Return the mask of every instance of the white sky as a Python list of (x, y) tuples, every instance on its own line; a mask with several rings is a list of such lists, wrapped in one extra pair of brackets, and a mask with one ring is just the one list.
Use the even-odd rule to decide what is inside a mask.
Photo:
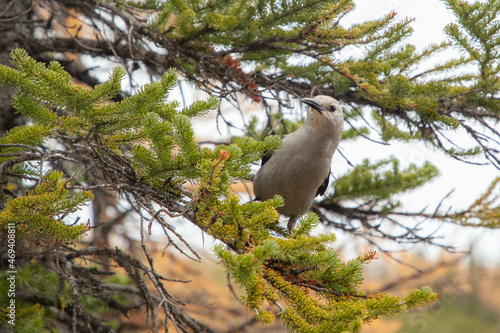
[[(352, 143), (352, 150), (348, 144), (344, 148), (349, 157), (354, 159), (371, 158), (375, 159), (392, 154), (405, 161), (417, 163), (428, 160), (440, 169), (440, 177), (420, 189), (403, 195), (405, 207), (416, 210), (426, 206), (434, 207), (450, 190), (454, 189), (452, 196), (444, 202), (444, 207), (464, 208), (471, 204), (478, 196), (484, 192), (493, 179), (500, 176), (500, 171), (490, 165), (486, 166), (471, 165), (454, 160), (422, 144), (404, 144), (393, 143), (388, 147), (367, 142), (363, 146), (363, 151), (355, 151), (356, 145)], [(421, 49), (432, 43), (438, 44), (447, 38), (443, 31), (444, 27), (455, 19), (452, 13), (448, 10), (443, 2), (438, 0), (423, 0), (419, 1), (403, 0), (379, 0), (375, 1), (365, 0), (355, 0), (356, 9), (346, 17), (347, 22), (358, 22), (377, 18), (392, 10), (396, 11), (401, 18), (405, 17), (416, 18), (412, 25), (414, 32), (408, 42)], [(441, 230), (446, 239), (452, 243), (466, 245), (470, 242), (474, 244), (473, 255), (482, 261), (492, 261), (500, 264), (500, 231), (494, 230), (470, 228), (454, 228), (446, 227)], [(442, 55), (446, 57), (453, 55), (451, 50)]]
[[(451, 207), (456, 210), (467, 207), (484, 192), (493, 179), (499, 175), (499, 171), (490, 165), (484, 166), (471, 165), (452, 159), (422, 143), (406, 143), (392, 142), (387, 146), (360, 139), (353, 142), (341, 142), (340, 147), (344, 155), (352, 162), (356, 164), (367, 158), (373, 162), (393, 155), (400, 159), (402, 169), (411, 163), (422, 165), (425, 161), (429, 161), (440, 169), (440, 176), (425, 186), (416, 190), (407, 192), (399, 197), (407, 210), (419, 211), (427, 206), (432, 212), (438, 203), (453, 189), (453, 194), (443, 202), (443, 209)], [(395, 10), (400, 18), (407, 17), (416, 18), (412, 25), (415, 31), (408, 41), (421, 49), (433, 43), (437, 44), (447, 39), (443, 31), (444, 26), (455, 19), (452, 14), (439, 0), (409, 1), (382, 1), (358, 0), (356, 9), (345, 17), (343, 24), (357, 23), (381, 17), (390, 11)], [(474, 244), (473, 254), (480, 260), (488, 261), (492, 260), (496, 263), (500, 263), (500, 246), (497, 241), (500, 231), (472, 228), (459, 228), (445, 224), (438, 233), (445, 238), (443, 242), (454, 245), (463, 250)], [(208, 119), (201, 119), (193, 121), (199, 136), (213, 137), (216, 132)], [(343, 174), (351, 168), (337, 152), (333, 158), (332, 170), (335, 178)], [(436, 253), (435, 249), (424, 246), (418, 249), (432, 256)], [(339, 244), (349, 242), (351, 238), (346, 238), (336, 231)], [(446, 58), (454, 56), (453, 49), (439, 55)], [(238, 124), (240, 115), (228, 116), (233, 123)], [(454, 140), (469, 142), (460, 134), (453, 136)]]

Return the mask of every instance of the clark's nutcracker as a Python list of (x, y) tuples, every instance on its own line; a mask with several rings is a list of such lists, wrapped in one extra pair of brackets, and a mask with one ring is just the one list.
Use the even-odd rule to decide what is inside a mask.
[(262, 160), (261, 167), (255, 176), (253, 184), (256, 200), (268, 200), (277, 194), (283, 196), (285, 206), (278, 208), (278, 212), (289, 217), (288, 228), (291, 232), (297, 220), (310, 209), (316, 196), (324, 194), (328, 185), (332, 157), (341, 139), (343, 126), (343, 111), (338, 101), (328, 96), (319, 95), (314, 98), (305, 98), (300, 101), (310, 106), (305, 123), (293, 133), (284, 136), (282, 140), (282, 147), (272, 154), (267, 154)]

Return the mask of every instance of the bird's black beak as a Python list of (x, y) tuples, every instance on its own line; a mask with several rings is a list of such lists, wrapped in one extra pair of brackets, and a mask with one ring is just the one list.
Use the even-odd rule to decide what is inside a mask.
[(324, 109), (324, 108), (320, 102), (317, 99), (313, 98), (304, 98), (300, 101), (306, 104), (312, 108), (316, 110), (321, 114)]

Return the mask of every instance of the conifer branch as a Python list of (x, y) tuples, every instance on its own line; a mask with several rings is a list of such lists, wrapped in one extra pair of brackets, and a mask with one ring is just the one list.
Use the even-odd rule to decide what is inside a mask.
[[(498, 120), (499, 101), (496, 59), (498, 26), (490, 23), (495, 15), (486, 15), (491, 8), (500, 9), (499, 1), (470, 5), (447, 0), (459, 20), (445, 31), (466, 54), (412, 76), (410, 72), (450, 43), (437, 44), (421, 51), (403, 41), (411, 32), (411, 19), (399, 19), (393, 11), (381, 18), (349, 26), (341, 24), (346, 14), (352, 10), (352, 1), (243, 2), (239, 1), (116, 3), (112, 1), (37, 0), (15, 14), (6, 16), (14, 1), (0, 14), (0, 25), (24, 23), (18, 19), (30, 16), (32, 34), (23, 35), (24, 29), (4, 29), (47, 65), (36, 62), (21, 51), (13, 52), (13, 68), (0, 65), (0, 81), (18, 88), (13, 106), (32, 123), (7, 132), (0, 140), (0, 228), (15, 222), (20, 240), (45, 251), (26, 251), (25, 275), (44, 277), (46, 286), (58, 286), (56, 300), (50, 295), (22, 295), (27, 302), (56, 308), (55, 312), (64, 327), (74, 331), (104, 331), (108, 328), (101, 318), (83, 305), (85, 296), (125, 315), (137, 308), (146, 310), (146, 320), (154, 332), (160, 331), (160, 318), (182, 331), (213, 331), (181, 311), (182, 302), (169, 294), (146, 246), (154, 225), (160, 226), (169, 245), (196, 261), (201, 258), (169, 219), (179, 216), (221, 242), (214, 250), (232, 277), (244, 287), (244, 303), (263, 324), (273, 321), (276, 314), (263, 309), (265, 301), (277, 307), (284, 322), (294, 331), (358, 331), (364, 322), (432, 302), (439, 296), (425, 287), (404, 297), (364, 293), (359, 287), (363, 279), (363, 265), (376, 258), (372, 252), (344, 264), (332, 249), (333, 235), (306, 235), (320, 221), (366, 239), (383, 251), (380, 239), (408, 245), (426, 243), (452, 249), (438, 242), (434, 231), (423, 235), (423, 223), (429, 221), (498, 228), (498, 179), (468, 208), (454, 212), (441, 201), (434, 210), (404, 211), (394, 197), (407, 190), (417, 188), (437, 175), (437, 169), (429, 163), (401, 169), (395, 157), (375, 162), (365, 161), (337, 179), (334, 193), (319, 203), (290, 236), (279, 224), (276, 208), (283, 204), (282, 198), (243, 204), (228, 188), (234, 181), (250, 179), (252, 165), (267, 151), (279, 147), (279, 139), (268, 134), (284, 134), (294, 129), (283, 112), (295, 99), (313, 94), (330, 95), (350, 105), (347, 137), (375, 140), (379, 142), (423, 140), (454, 158), (472, 163), (479, 154), (500, 168), (499, 131), (491, 124)], [(92, 199), (107, 191), (139, 215), (143, 262), (119, 249), (70, 247), (92, 227), (71, 215)], [(264, 129), (258, 129), (255, 121), (240, 129), (263, 142), (238, 137), (213, 149), (199, 148), (189, 118), (216, 109), (219, 118), (234, 128), (217, 103), (217, 97), (236, 101), (232, 104), (244, 120), (242, 107), (236, 100), (241, 93), (264, 106), (268, 118)], [(75, 85), (57, 63), (48, 63), (54, 53), (69, 62), (69, 53), (106, 57), (124, 66), (112, 72), (108, 81), (100, 85), (85, 73), (79, 76), (94, 86), (89, 90)], [(170, 67), (213, 96), (207, 101), (180, 110), (177, 102), (164, 102), (176, 81)], [(135, 67), (145, 67), (156, 80), (128, 97), (119, 90), (126, 73), (132, 88)], [(129, 274), (126, 287), (104, 281), (112, 268), (122, 268)], [(447, 135), (462, 128), (477, 145), (461, 148)], [(378, 141), (352, 125), (359, 116), (380, 137)], [(360, 55), (341, 62), (347, 49), (361, 50)], [(295, 56), (308, 61), (297, 66), (289, 60)], [(183, 188), (186, 181), (197, 185), (192, 193)], [(468, 73), (456, 74), (466, 64), (474, 68)], [(122, 304), (116, 296), (131, 298), (131, 304)], [(272, 114), (270, 100), (277, 102), (277, 115)], [(65, 148), (49, 149), (48, 140)], [(389, 231), (382, 224), (394, 225), (399, 232)], [(63, 28), (55, 39), (55, 22)], [(68, 304), (67, 309), (60, 311), (56, 304)], [(363, 112), (356, 111), (362, 106), (373, 112)], [(67, 23), (67, 17), (81, 22)]]

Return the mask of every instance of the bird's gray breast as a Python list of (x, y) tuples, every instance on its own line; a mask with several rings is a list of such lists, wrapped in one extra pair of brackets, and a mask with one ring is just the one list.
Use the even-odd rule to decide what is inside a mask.
[(300, 132), (284, 137), (282, 146), (261, 168), (258, 172), (254, 180), (254, 190), (257, 197), (263, 200), (271, 199), (275, 194), (281, 195), (285, 201), (285, 206), (279, 210), (283, 214), (289, 216), (302, 214), (308, 211), (316, 195), (318, 189), (329, 173), (332, 155), (329, 151), (329, 142), (309, 137), (304, 138)]

